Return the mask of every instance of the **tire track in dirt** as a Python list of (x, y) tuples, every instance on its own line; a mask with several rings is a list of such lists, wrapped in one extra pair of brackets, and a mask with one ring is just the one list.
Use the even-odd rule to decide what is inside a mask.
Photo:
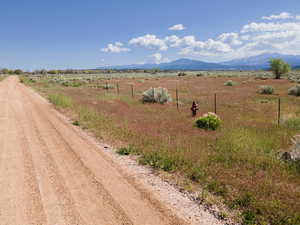
[[(75, 177), (68, 184), (76, 184), (79, 186), (72, 191), (76, 193), (72, 196), (77, 197), (74, 195), (81, 196), (76, 200), (82, 201), (84, 197), (89, 197), (89, 204), (94, 204), (95, 210), (94, 220), (95, 224), (102, 224), (129, 225), (133, 224), (122, 209), (113, 199), (108, 191), (104, 189), (87, 167), (82, 162), (80, 158), (75, 153), (67, 141), (63, 139), (59, 132), (48, 118), (43, 116), (43, 112), (39, 110), (39, 107), (35, 106), (33, 102), (26, 96), (29, 105), (36, 108), (38, 112), (32, 111), (32, 115), (27, 115), (34, 130), (40, 141), (45, 146), (53, 145), (52, 150), (55, 151), (51, 154), (49, 150), (45, 151), (46, 157), (61, 167), (61, 172), (66, 174), (64, 177), (72, 178), (75, 170), (76, 179)], [(46, 130), (48, 134), (48, 139), (43, 139), (40, 131)], [(88, 191), (89, 196), (83, 196), (82, 190), (78, 189), (84, 185), (85, 189), (84, 192)], [(40, 123), (46, 119), (50, 123)], [(87, 215), (86, 219), (90, 218), (91, 215)], [(84, 180), (84, 182), (78, 182), (78, 180)], [(49, 139), (49, 133), (51, 133), (51, 137)], [(98, 216), (102, 214), (102, 218)], [(61, 179), (63, 179), (62, 175)]]
[[(59, 202), (59, 207), (55, 207), (50, 214), (48, 213), (49, 220), (54, 224), (84, 224), (79, 214), (74, 206), (74, 202), (64, 183), (64, 181), (58, 171), (57, 166), (50, 154), (47, 154), (47, 147), (44, 143), (40, 136), (39, 132), (34, 128), (28, 111), (25, 106), (17, 109), (23, 111), (23, 114), (15, 114), (15, 117), (19, 123), (20, 133), (23, 134), (23, 138), (28, 142), (22, 145), (26, 156), (32, 152), (35, 163), (39, 168), (38, 174), (39, 180), (44, 179), (46, 184), (48, 184), (52, 187), (49, 190), (44, 192), (44, 194), (52, 192), (55, 196), (52, 201), (53, 203), (55, 198), (55, 201)], [(47, 198), (42, 202), (51, 202), (51, 198)], [(28, 193), (29, 195), (36, 193), (33, 191)], [(30, 139), (26, 139), (26, 135), (32, 138)], [(46, 220), (44, 223), (33, 223), (36, 224), (45, 224)], [(32, 216), (32, 219), (35, 219), (35, 216)], [(34, 210), (38, 212), (38, 209)]]

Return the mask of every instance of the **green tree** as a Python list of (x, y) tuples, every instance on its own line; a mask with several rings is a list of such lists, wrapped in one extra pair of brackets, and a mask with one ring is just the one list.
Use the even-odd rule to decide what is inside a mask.
[(58, 70), (50, 70), (49, 69), (48, 74), (58, 74), (59, 73)]
[(24, 72), (20, 69), (16, 69), (14, 72), (14, 74), (19, 75), (20, 75)]
[(280, 79), (282, 75), (286, 74), (286, 73), (290, 72), (291, 68), (291, 66), (287, 63), (281, 59), (279, 58), (275, 59), (271, 59), (270, 62), (271, 69), (274, 75), (275, 75), (275, 79)]
[(1, 71), (2, 74), (9, 74), (9, 69), (5, 68), (4, 67)]

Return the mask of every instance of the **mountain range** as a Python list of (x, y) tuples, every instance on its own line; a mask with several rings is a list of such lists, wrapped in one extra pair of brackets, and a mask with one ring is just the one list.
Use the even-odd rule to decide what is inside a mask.
[(189, 59), (185, 58), (166, 63), (154, 64), (137, 64), (118, 66), (112, 66), (100, 67), (96, 69), (115, 69), (119, 70), (148, 69), (173, 70), (254, 70), (269, 69), (269, 63), (270, 59), (275, 58), (280, 58), (287, 62), (294, 68), (300, 68), (300, 55), (286, 55), (275, 53), (268, 53), (264, 54), (238, 59), (217, 63), (212, 63)]

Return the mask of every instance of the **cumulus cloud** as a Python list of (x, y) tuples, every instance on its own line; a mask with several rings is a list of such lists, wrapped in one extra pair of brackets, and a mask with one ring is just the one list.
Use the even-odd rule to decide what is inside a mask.
[(106, 48), (102, 48), (101, 51), (103, 52), (112, 53), (116, 53), (127, 52), (131, 50), (128, 48), (123, 47), (123, 43), (119, 42), (115, 42), (114, 44), (108, 44)]
[(169, 27), (169, 30), (176, 31), (180, 31), (186, 29), (183, 24), (175, 24), (177, 25), (173, 25), (172, 27)]
[[(261, 54), (267, 52), (276, 52), (284, 54), (300, 54), (300, 16), (296, 16), (289, 13), (280, 13), (282, 14), (267, 16), (269, 21), (259, 22), (255, 21), (251, 23), (243, 25), (240, 30), (235, 32), (229, 32), (223, 33), (215, 37), (202, 40), (193, 35), (183, 36), (174, 35), (163, 37), (158, 37), (153, 34), (149, 34), (133, 38), (129, 42), (128, 44), (149, 49), (154, 49), (160, 51), (166, 51), (170, 49), (176, 50), (178, 54), (190, 56), (195, 55), (200, 57), (204, 56), (204, 59), (230, 59)], [(118, 48), (124, 48), (122, 43), (116, 42), (115, 44), (111, 44), (104, 50), (108, 52), (119, 52)], [(156, 64), (166, 60), (160, 53), (156, 53), (150, 56)], [(279, 20), (279, 19), (289, 18), (289, 20)]]
[(259, 23), (253, 22), (242, 27), (241, 33), (254, 32), (266, 32), (275, 31), (294, 30), (299, 30), (300, 28), (300, 23), (298, 22), (279, 23), (272, 23), (274, 22), (266, 23)]
[(233, 33), (224, 33), (220, 35), (219, 34), (218, 40), (223, 41), (221, 42), (227, 43), (233, 45), (241, 45), (242, 43), (242, 41), (241, 41), (238, 33), (231, 32)]
[(289, 13), (287, 12), (281, 12), (283, 13), (267, 16), (263, 16), (262, 19), (267, 20), (273, 20), (286, 19), (290, 19), (294, 17)]
[(162, 51), (164, 51), (168, 49), (167, 44), (166, 46), (165, 41), (160, 39), (155, 36), (157, 35), (148, 34), (146, 35), (131, 39), (129, 42), (130, 45), (133, 45), (140, 46), (152, 49), (158, 49)]
[(168, 43), (171, 47), (180, 48), (180, 54), (182, 54), (186, 55), (191, 54), (195, 55), (197, 54), (201, 54), (201, 53), (205, 55), (209, 52), (215, 53), (220, 52), (229, 52), (232, 50), (230, 46), (226, 43), (223, 42), (219, 40), (208, 39), (207, 41), (201, 41), (197, 40), (195, 36), (189, 35), (191, 36), (185, 36), (181, 38), (178, 37), (174, 35), (173, 36), (169, 36), (165, 38), (166, 43)]
[(169, 62), (170, 60), (167, 58), (163, 57), (161, 53), (157, 53), (150, 55), (150, 57), (152, 60), (150, 60), (156, 64)]

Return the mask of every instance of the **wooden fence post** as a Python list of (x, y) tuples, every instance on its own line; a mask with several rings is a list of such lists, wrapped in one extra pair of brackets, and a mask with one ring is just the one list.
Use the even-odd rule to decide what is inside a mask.
[(278, 101), (278, 126), (280, 126), (281, 112), (281, 100), (279, 96)]
[(134, 91), (133, 84), (131, 84), (131, 90), (132, 98), (134, 98)]
[(215, 92), (214, 97), (214, 111), (216, 115), (217, 113), (217, 95)]
[(119, 96), (119, 83), (117, 83), (117, 93)]
[(176, 102), (177, 110), (179, 110), (179, 99), (178, 92), (178, 88), (176, 85)]

